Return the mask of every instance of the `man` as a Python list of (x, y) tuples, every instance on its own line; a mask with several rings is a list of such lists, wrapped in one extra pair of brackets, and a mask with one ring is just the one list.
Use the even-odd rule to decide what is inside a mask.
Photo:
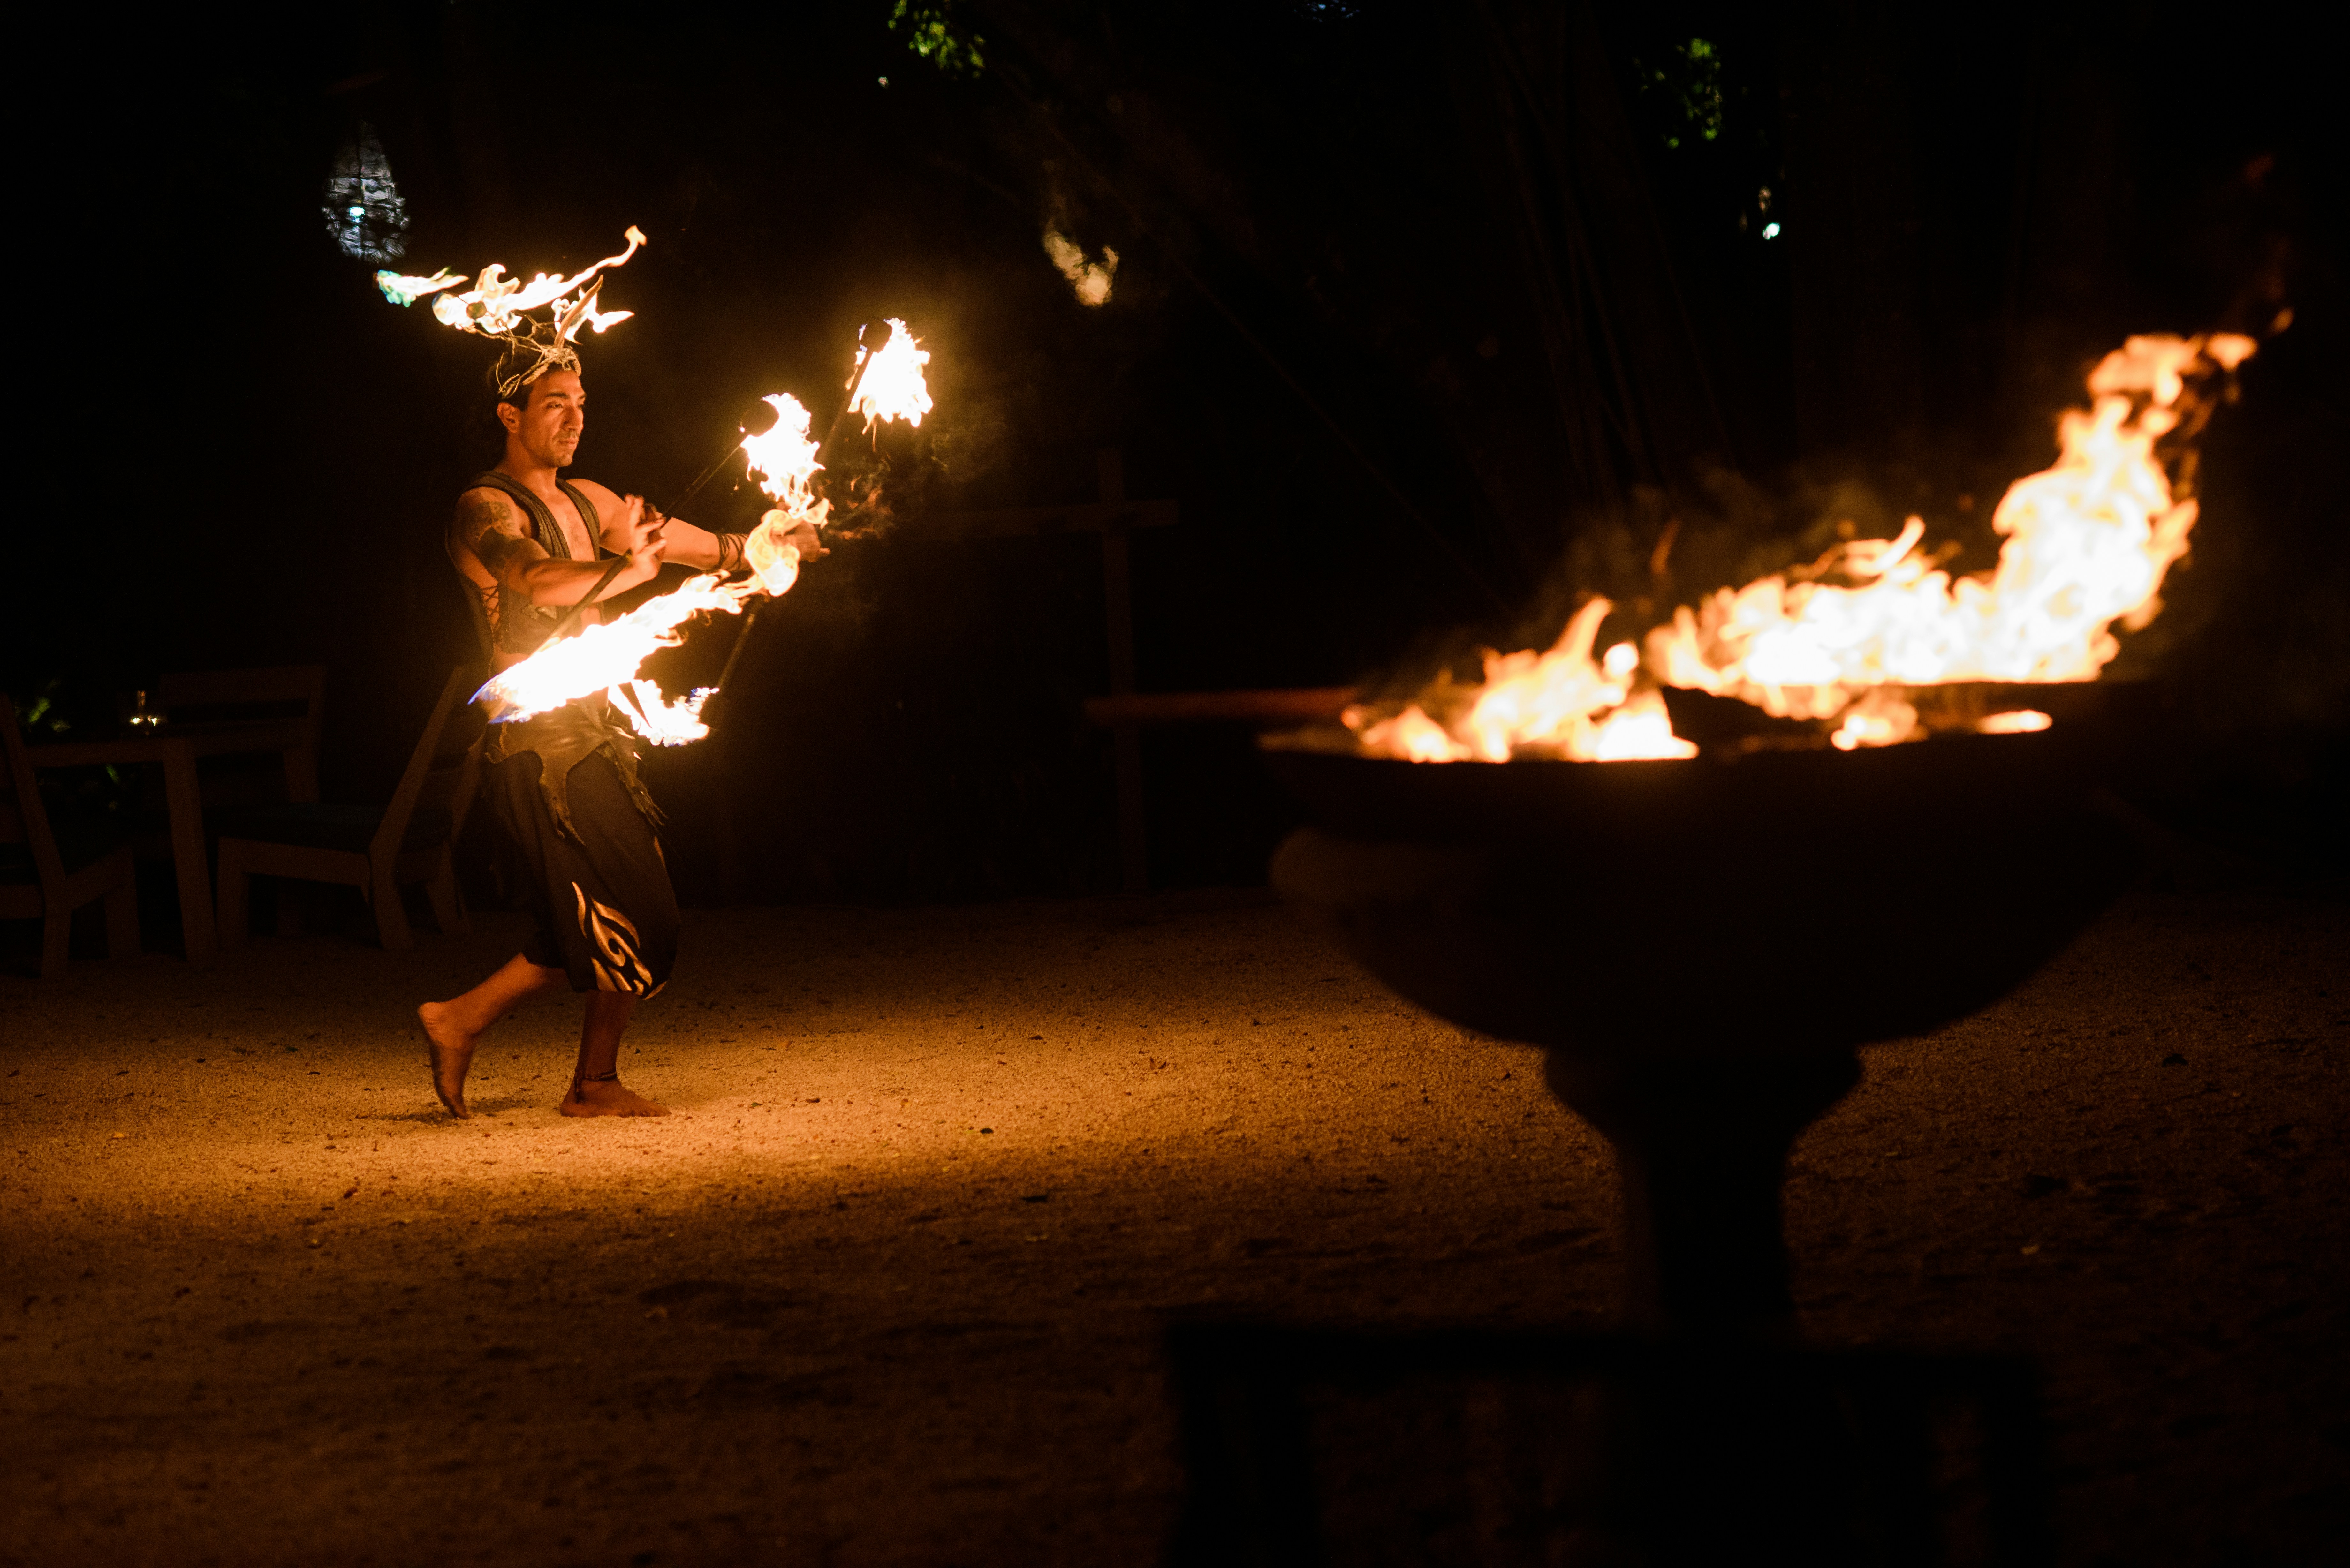
[[(678, 910), (656, 832), (663, 819), (636, 774), (634, 734), (600, 693), (525, 721), (494, 725), (484, 747), (484, 791), (528, 867), (528, 893), (537, 924), (523, 950), (463, 996), (419, 1007), (437, 1096), (456, 1117), (468, 1117), (463, 1085), (479, 1035), (525, 997), (565, 984), (588, 998), (575, 1076), (558, 1108), (564, 1116), (663, 1116), (666, 1108), (619, 1084), (616, 1055), (633, 1006), (666, 985), (676, 950)], [(599, 613), (590, 603), (650, 581), (663, 564), (730, 570), (743, 564), (743, 535), (714, 535), (589, 481), (560, 481), (558, 472), (573, 462), (584, 426), (586, 394), (574, 354), (523, 370), (531, 358), (510, 354), (492, 376), (504, 455), (460, 496), (447, 539), (448, 552), (474, 597), (494, 670), (534, 653), (570, 614), (591, 625)], [(811, 527), (791, 536), (805, 560), (826, 555)]]

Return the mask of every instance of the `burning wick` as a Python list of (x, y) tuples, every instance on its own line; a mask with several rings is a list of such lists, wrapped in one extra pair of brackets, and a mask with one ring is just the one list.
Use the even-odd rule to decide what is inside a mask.
[(858, 353), (858, 369), (847, 384), (853, 394), (848, 411), (864, 415), (866, 431), (869, 435), (878, 422), (899, 419), (917, 428), (933, 405), (927, 390), (923, 369), (931, 358), (899, 318), (886, 318), (889, 335), (878, 350), (868, 351), (861, 344)]
[[(2120, 649), (2113, 627), (2139, 630), (2159, 614), (2166, 572), (2186, 554), (2199, 504), (2174, 485), (2158, 442), (2190, 439), (2213, 404), (2199, 389), (2209, 377), (2231, 373), (2256, 350), (2249, 337), (2131, 337), (2087, 378), (2092, 407), (2062, 415), (2056, 462), (2010, 485), (1991, 521), (2005, 541), (1992, 572), (1954, 577), (1923, 545), (1925, 522), (1912, 515), (1894, 540), (1850, 540), (1811, 566), (1719, 591), (1647, 634), (1645, 650), (1617, 642), (1595, 664), (1590, 652), (1609, 601), (1589, 600), (1547, 652), (1485, 653), (1482, 683), (1464, 690), (1441, 680), (1399, 711), (1359, 704), (1342, 715), (1357, 753), (1420, 762), (1503, 761), (1520, 753), (1590, 762), (1694, 756), (1696, 747), (1673, 735), (1659, 689), (1668, 685), (1741, 700), (1777, 718), (1836, 722), (1830, 743), (1845, 751), (1901, 743), (1926, 732), (1908, 690), (1959, 682), (2047, 683), (2094, 680)], [(1993, 714), (1972, 726), (1980, 732), (2008, 735), (2048, 729), (2049, 714), (2030, 710)]]
[(776, 411), (775, 422), (764, 434), (746, 435), (742, 446), (747, 456), (747, 469), (777, 506), (764, 514), (760, 524), (745, 540), (744, 558), (764, 591), (774, 596), (787, 592), (796, 580), (801, 554), (785, 536), (804, 524), (820, 529), (827, 519), (829, 502), (814, 496), (813, 476), (821, 470), (817, 443), (810, 438), (811, 415), (789, 394), (773, 394), (764, 400)]

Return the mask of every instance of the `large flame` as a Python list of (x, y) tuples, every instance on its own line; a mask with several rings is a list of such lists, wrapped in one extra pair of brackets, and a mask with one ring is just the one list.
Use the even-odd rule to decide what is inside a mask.
[(931, 357), (899, 318), (887, 318), (889, 334), (879, 349), (868, 351), (860, 346), (858, 357), (862, 374), (853, 375), (849, 385), (855, 389), (849, 410), (863, 416), (868, 434), (877, 423), (896, 418), (918, 427), (932, 406), (922, 370)]
[[(554, 304), (556, 327), (562, 339), (574, 338), (582, 324), (599, 332), (632, 316), (633, 312), (598, 312), (594, 299), (605, 270), (624, 265), (647, 240), (632, 224), (625, 232), (627, 248), (572, 275), (537, 274), (527, 283), (505, 275), (503, 264), (492, 263), (480, 274), (473, 288), (461, 293), (445, 292), (465, 279), (445, 268), (428, 278), (378, 271), (375, 281), (389, 301), (404, 306), (427, 295), (433, 295), (432, 314), (446, 326), (485, 336), (502, 336), (516, 330), (525, 313)], [(584, 289), (577, 299), (568, 297)]]
[[(738, 614), (754, 594), (782, 595), (795, 584), (801, 554), (786, 536), (802, 524), (823, 527), (830, 504), (814, 493), (814, 477), (822, 468), (808, 411), (787, 393), (765, 398), (778, 417), (770, 431), (743, 440), (748, 469), (776, 504), (745, 540), (745, 562), (753, 576), (731, 583), (716, 573), (703, 574), (616, 618), (549, 643), (486, 682), (474, 700), (490, 701), (498, 722), (525, 719), (601, 690), (640, 735), (663, 746), (689, 743), (710, 732), (698, 715), (715, 688), (704, 688), (672, 704), (653, 682), (636, 677), (644, 659), (659, 649), (682, 641), (684, 623), (702, 612)], [(892, 336), (873, 357), (859, 389), (876, 389), (869, 404), (861, 395), (852, 407), (867, 412), (868, 422), (898, 418), (917, 424), (931, 406), (920, 369), (929, 359), (899, 320), (891, 319)]]
[(747, 455), (747, 469), (777, 506), (766, 513), (745, 542), (745, 560), (768, 594), (786, 593), (796, 580), (800, 553), (785, 536), (803, 524), (821, 529), (828, 517), (829, 502), (815, 495), (812, 486), (815, 474), (820, 471), (819, 443), (811, 438), (811, 415), (789, 394), (774, 394), (764, 399), (777, 414), (775, 424), (764, 434), (747, 435), (742, 444)]
[[(1873, 687), (1971, 681), (2043, 682), (2094, 680), (2119, 650), (2113, 624), (2137, 630), (2160, 612), (2159, 588), (2169, 567), (2186, 552), (2198, 503), (2176, 498), (2155, 443), (2179, 425), (2188, 375), (2212, 363), (2230, 370), (2253, 350), (2251, 339), (2223, 334), (2209, 339), (2139, 336), (2105, 358), (2089, 379), (2093, 408), (2065, 411), (2059, 423), (2060, 459), (2049, 469), (2013, 483), (1995, 511), (1992, 526), (2006, 539), (1993, 573), (1953, 578), (1918, 551), (1925, 524), (1912, 516), (1895, 541), (1856, 541), (1824, 566), (1853, 586), (1773, 575), (1738, 590), (1723, 589), (1649, 635), (1649, 660), (1666, 682), (1741, 698), (1781, 717), (1832, 718)], [(1887, 741), (1906, 738), (1911, 727), (1896, 725)]]
[(1457, 711), (1449, 725), (1440, 723), (1419, 703), (1379, 722), (1367, 707), (1350, 707), (1343, 717), (1367, 752), (1417, 761), (1505, 761), (1520, 753), (1576, 761), (1610, 761), (1695, 756), (1697, 747), (1674, 736), (1660, 698), (1652, 686), (1635, 691), (1640, 662), (1638, 649), (1630, 642), (1617, 642), (1596, 663), (1591, 655), (1598, 628), (1614, 606), (1596, 597), (1578, 610), (1553, 649), (1503, 655), (1490, 650), (1484, 655), (1484, 680), (1465, 703), (1446, 704)]
[(697, 715), (708, 689), (673, 705), (667, 702), (653, 683), (635, 679), (639, 667), (655, 649), (682, 641), (682, 623), (705, 610), (735, 615), (760, 586), (756, 577), (730, 583), (714, 572), (693, 576), (674, 591), (654, 597), (609, 622), (588, 626), (573, 636), (558, 639), (491, 679), (474, 697), (491, 702), (498, 722), (523, 720), (604, 689), (639, 732), (660, 744), (681, 744), (707, 734)]
[[(2087, 380), (2093, 406), (2061, 416), (2057, 462), (2011, 485), (1992, 518), (2005, 542), (1991, 573), (1954, 577), (1920, 549), (1926, 525), (1913, 515), (1895, 539), (1851, 541), (1813, 566), (1722, 589), (1649, 632), (1645, 652), (1619, 642), (1596, 664), (1590, 652), (1608, 601), (1590, 600), (1547, 653), (1486, 654), (1483, 684), (1468, 692), (1440, 687), (1392, 717), (1361, 707), (1346, 715), (1362, 752), (1418, 761), (1503, 760), (1520, 753), (1597, 761), (1694, 755), (1695, 748), (1672, 735), (1658, 685), (1690, 688), (1745, 701), (1777, 717), (1838, 722), (1829, 739), (1843, 750), (1898, 743), (1921, 732), (1907, 688), (1972, 681), (2030, 683), (2093, 680), (2119, 650), (2113, 626), (2138, 630), (2160, 612), (2163, 578), (2186, 551), (2198, 504), (2177, 493), (2157, 446), (2195, 410), (2194, 385), (2215, 369), (2232, 373), (2256, 348), (2250, 337), (2220, 333), (2204, 337), (2136, 336), (2102, 360)], [(1984, 720), (1978, 727), (1994, 734), (2045, 729), (2047, 715), (2025, 710)]]
[[(567, 297), (597, 278), (606, 269), (624, 265), (646, 239), (633, 224), (625, 232), (629, 244), (621, 254), (603, 259), (575, 275), (538, 274), (527, 284), (504, 276), (503, 264), (492, 263), (481, 273), (474, 289), (459, 294), (442, 293), (433, 299), (433, 316), (447, 326), (494, 337), (515, 330), (525, 313), (557, 302), (566, 338), (575, 336), (578, 323)], [(597, 314), (591, 299), (577, 302), (598, 332), (633, 313)]]

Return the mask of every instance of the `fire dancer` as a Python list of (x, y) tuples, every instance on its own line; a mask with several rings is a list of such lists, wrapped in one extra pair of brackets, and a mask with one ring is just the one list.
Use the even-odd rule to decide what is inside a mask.
[[(638, 776), (634, 736), (600, 692), (522, 721), (494, 724), (484, 749), (484, 792), (526, 865), (535, 929), (521, 951), (466, 994), (418, 1008), (438, 1098), (457, 1117), (468, 1116), (463, 1085), (479, 1035), (525, 997), (567, 983), (588, 1000), (576, 1070), (558, 1109), (565, 1116), (664, 1116), (668, 1110), (619, 1083), (617, 1051), (634, 1005), (666, 985), (676, 949), (679, 912), (657, 834), (664, 819)], [(646, 583), (664, 563), (729, 571), (743, 563), (744, 535), (711, 533), (592, 482), (557, 477), (574, 460), (584, 425), (585, 395), (577, 353), (561, 333), (515, 339), (491, 376), (504, 454), (460, 496), (445, 544), (466, 583), (494, 672), (532, 654), (570, 615), (592, 622), (598, 613), (590, 601)], [(789, 537), (804, 560), (824, 556), (814, 528), (801, 527)]]

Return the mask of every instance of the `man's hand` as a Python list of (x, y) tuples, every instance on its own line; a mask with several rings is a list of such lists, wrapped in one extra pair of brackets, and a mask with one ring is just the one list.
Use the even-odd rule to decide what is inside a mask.
[(828, 555), (828, 550), (822, 545), (818, 531), (813, 524), (803, 523), (784, 535), (783, 542), (793, 545), (797, 551), (803, 562), (819, 559)]
[(619, 522), (626, 535), (629, 565), (615, 582), (615, 587), (631, 587), (653, 579), (660, 569), (664, 531), (669, 521), (639, 494), (625, 496)]

